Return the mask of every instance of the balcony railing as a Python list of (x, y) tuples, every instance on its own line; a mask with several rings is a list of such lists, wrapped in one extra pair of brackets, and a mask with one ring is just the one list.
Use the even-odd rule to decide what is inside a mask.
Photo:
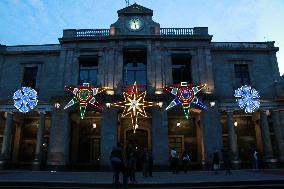
[[(119, 29), (117, 32), (114, 27), (111, 29), (77, 29), (79, 30), (73, 29), (67, 29), (63, 31), (63, 38), (95, 38), (102, 37), (115, 36), (126, 35), (123, 33), (119, 33)], [(208, 36), (208, 28), (206, 27), (195, 27), (193, 28), (156, 28), (155, 32), (154, 33), (146, 34), (147, 35), (151, 35), (172, 36)]]
[(160, 28), (160, 35), (194, 35), (194, 28)]
[(105, 36), (109, 36), (110, 34), (110, 29), (78, 29), (80, 30), (76, 30), (76, 37), (94, 37)]

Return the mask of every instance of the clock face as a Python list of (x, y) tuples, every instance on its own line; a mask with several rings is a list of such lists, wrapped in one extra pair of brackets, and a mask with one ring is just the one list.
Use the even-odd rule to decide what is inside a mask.
[(143, 25), (143, 23), (141, 19), (137, 18), (131, 18), (128, 22), (128, 26), (129, 30), (134, 31), (138, 31), (142, 29)]

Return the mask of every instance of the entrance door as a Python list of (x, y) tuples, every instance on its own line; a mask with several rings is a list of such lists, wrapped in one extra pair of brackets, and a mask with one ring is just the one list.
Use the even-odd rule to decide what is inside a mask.
[(135, 146), (137, 157), (137, 170), (141, 170), (142, 166), (141, 164), (141, 160), (143, 153), (144, 148), (147, 148), (149, 151), (148, 138), (148, 132), (145, 130), (139, 129), (138, 128), (134, 134), (133, 131), (134, 130), (128, 130), (126, 133), (126, 144), (130, 143), (134, 146)]

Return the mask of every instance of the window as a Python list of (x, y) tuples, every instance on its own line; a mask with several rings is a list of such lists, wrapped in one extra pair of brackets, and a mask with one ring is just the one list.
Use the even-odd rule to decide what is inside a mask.
[(246, 84), (250, 84), (249, 74), (248, 65), (246, 64), (236, 64), (234, 65), (235, 73), (235, 77), (236, 85), (238, 86), (242, 86)]
[(136, 81), (138, 85), (146, 85), (146, 65), (142, 63), (129, 63), (125, 65), (124, 66), (124, 85), (131, 85)]
[(27, 87), (35, 88), (36, 87), (36, 83), (37, 73), (38, 67), (24, 67), (24, 74), (22, 84), (22, 86)]
[(185, 82), (192, 83), (191, 72), (191, 57), (188, 55), (172, 55), (172, 68), (173, 84), (180, 84), (181, 82)]
[(81, 56), (83, 57), (79, 57), (80, 70), (79, 73), (79, 84), (82, 84), (87, 82), (93, 85), (97, 85), (97, 81), (98, 65), (98, 57), (94, 56)]
[(136, 50), (138, 51), (132, 50), (134, 51), (128, 51), (124, 52), (124, 66), (123, 81), (124, 85), (134, 85), (132, 84), (136, 81), (138, 85), (147, 85), (147, 63), (146, 65), (147, 60), (146, 51), (142, 50)]

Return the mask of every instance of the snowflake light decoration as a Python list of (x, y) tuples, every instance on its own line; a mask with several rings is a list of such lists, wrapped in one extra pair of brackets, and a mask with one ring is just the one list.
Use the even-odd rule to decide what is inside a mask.
[(259, 93), (258, 91), (250, 86), (246, 85), (245, 85), (235, 90), (234, 96), (237, 98), (236, 100), (240, 108), (245, 110), (246, 113), (251, 113), (258, 109), (260, 105), (259, 97), (260, 99)]
[(147, 115), (144, 108), (147, 107), (151, 106), (158, 105), (158, 103), (152, 102), (144, 101), (146, 95), (146, 91), (140, 94), (138, 94), (138, 89), (135, 80), (133, 87), (131, 91), (127, 93), (128, 92), (123, 92), (124, 100), (124, 101), (110, 104), (113, 106), (123, 107), (124, 109), (123, 114), (122, 112), (122, 117), (129, 115), (131, 116), (133, 131), (134, 129), (134, 134), (138, 126), (138, 116), (139, 114), (143, 116), (143, 117), (147, 117)]
[(37, 92), (33, 89), (30, 87), (22, 87), (22, 89), (20, 89), (14, 92), (13, 98), (14, 102), (14, 105), (19, 111), (23, 113), (27, 113), (28, 112), (36, 107), (38, 102), (37, 97)]
[(96, 101), (95, 97), (97, 94), (102, 92), (106, 90), (107, 88), (104, 87), (100, 88), (95, 88), (89, 85), (89, 83), (83, 83), (83, 86), (80, 86), (82, 85), (76, 87), (70, 86), (65, 86), (65, 88), (72, 92), (75, 95), (68, 103), (64, 108), (65, 109), (69, 108), (71, 106), (77, 103), (79, 103), (80, 109), (80, 115), (81, 119), (84, 119), (84, 117), (88, 103), (92, 105), (97, 107), (100, 112), (104, 111), (103, 110), (103, 106), (99, 103)]
[(206, 84), (196, 86), (190, 85), (192, 84), (187, 84), (187, 82), (181, 82), (181, 84), (177, 86), (175, 85), (169, 86), (165, 86), (164, 89), (168, 92), (176, 96), (175, 98), (169, 105), (166, 109), (167, 110), (177, 105), (182, 104), (185, 116), (188, 120), (189, 117), (189, 113), (190, 105), (192, 103), (198, 107), (202, 109), (207, 109), (207, 107), (195, 96), (198, 92), (204, 88), (205, 88)]

